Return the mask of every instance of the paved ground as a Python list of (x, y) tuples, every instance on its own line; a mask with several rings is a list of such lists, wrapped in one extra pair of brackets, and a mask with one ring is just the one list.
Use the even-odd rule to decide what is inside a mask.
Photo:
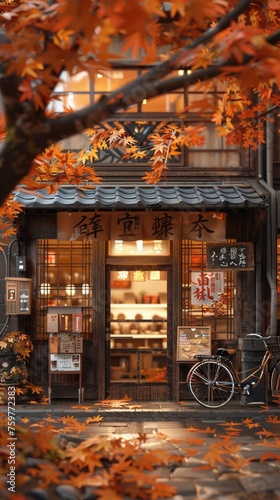
[[(251, 404), (243, 405), (237, 400), (232, 401), (224, 407), (217, 409), (208, 409), (192, 401), (172, 402), (155, 402), (145, 401), (141, 402), (117, 400), (110, 400), (99, 402), (86, 401), (80, 404), (75, 400), (71, 401), (67, 400), (53, 400), (51, 404), (32, 404), (28, 403), (24, 404), (16, 405), (17, 413), (18, 417), (42, 417), (48, 414), (54, 415), (68, 414), (69, 412), (77, 418), (81, 417), (99, 415), (108, 421), (113, 420), (131, 420), (135, 421), (158, 420), (164, 420), (199, 419), (207, 417), (214, 419), (222, 417), (225, 419), (238, 418), (244, 418), (247, 416), (257, 416), (264, 419), (267, 413), (280, 416), (280, 404), (273, 403), (267, 406), (263, 404)], [(3, 405), (3, 412), (8, 411)]]
[[(153, 402), (114, 401), (105, 403), (87, 402), (79, 404), (75, 401), (61, 401), (53, 400), (51, 405), (17, 405), (17, 422), (26, 421), (28, 425), (51, 417), (60, 427), (62, 419), (68, 416), (75, 421), (83, 422), (89, 418), (97, 418), (96, 422), (91, 423), (81, 432), (71, 432), (71, 425), (61, 438), (78, 446), (80, 442), (89, 437), (119, 439), (132, 442), (140, 436), (146, 436), (142, 445), (145, 450), (163, 454), (168, 458), (153, 471), (158, 477), (159, 482), (176, 488), (176, 493), (171, 497), (175, 500), (241, 500), (246, 499), (271, 500), (280, 499), (280, 406), (275, 404), (266, 407), (262, 405), (242, 405), (236, 400), (220, 410), (210, 410), (192, 402), (173, 403), (169, 402)], [(87, 491), (82, 493), (72, 487), (61, 485), (49, 491), (37, 491), (31, 496), (23, 497), (44, 500), (54, 500), (63, 498), (67, 500), (93, 500), (97, 497)], [(135, 498), (159, 499), (167, 497), (137, 497)]]

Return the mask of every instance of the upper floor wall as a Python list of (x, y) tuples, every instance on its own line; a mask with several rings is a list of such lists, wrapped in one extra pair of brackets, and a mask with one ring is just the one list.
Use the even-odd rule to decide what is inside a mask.
[[(102, 150), (94, 164), (96, 172), (105, 182), (140, 182), (150, 166), (151, 148), (151, 136), (161, 132), (167, 123), (178, 127), (199, 125), (203, 126), (204, 144), (182, 149), (181, 155), (173, 157), (167, 164), (169, 168), (165, 177), (162, 181), (166, 180), (180, 182), (194, 178), (214, 177), (223, 180), (228, 180), (232, 177), (254, 178), (256, 174), (254, 153), (226, 145), (225, 136), (218, 137), (213, 124), (210, 120), (210, 109), (201, 113), (201, 101), (214, 96), (217, 100), (222, 94), (224, 89), (217, 87), (206, 93), (191, 86), (145, 101), (145, 89), (135, 88), (135, 92), (141, 92), (143, 96), (142, 102), (129, 108), (123, 112), (119, 112), (117, 117), (100, 126), (105, 130), (111, 127), (121, 127), (136, 140), (136, 145), (140, 146), (145, 149), (146, 154), (144, 158), (135, 160), (130, 160), (123, 159), (124, 153), (121, 149)], [(57, 98), (52, 103), (52, 110), (61, 113), (67, 108), (76, 110), (95, 102), (108, 93), (114, 91), (147, 71), (144, 67), (122, 66), (100, 71), (93, 80), (85, 71), (71, 77), (65, 72), (62, 76), (62, 81), (56, 88), (54, 93)], [(80, 134), (63, 141), (64, 149), (79, 150), (88, 145), (86, 136)], [(187, 110), (191, 103), (192, 111)]]

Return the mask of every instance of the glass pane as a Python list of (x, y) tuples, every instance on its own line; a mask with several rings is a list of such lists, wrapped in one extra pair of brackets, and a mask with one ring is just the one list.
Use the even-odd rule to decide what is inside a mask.
[(111, 271), (111, 311), (110, 320), (111, 382), (166, 382), (167, 316), (167, 271), (137, 269), (133, 270), (123, 268), (117, 271)]
[(74, 92), (89, 92), (90, 86), (90, 81), (88, 73), (84, 71), (80, 72), (75, 75), (70, 76), (68, 72), (64, 71), (61, 75), (61, 82), (55, 87), (54, 92), (62, 92), (60, 91), (67, 92), (71, 91)]
[(80, 109), (90, 104), (90, 97), (89, 93), (90, 89), (90, 81), (87, 72), (80, 72), (75, 75), (70, 76), (68, 72), (64, 71), (61, 76), (61, 80), (56, 86), (54, 90), (52, 102), (48, 105), (48, 110), (60, 113), (64, 112), (66, 108), (70, 108), (74, 110)]
[(58, 93), (55, 98), (51, 101), (48, 107), (48, 110), (58, 113), (63, 113), (66, 109), (70, 109), (74, 111), (82, 108), (90, 104), (90, 97), (89, 93), (83, 94), (77, 94), (73, 92), (64, 93)]
[(137, 77), (137, 70), (132, 70), (117, 69), (113, 70), (103, 70), (98, 72), (94, 80), (94, 92), (103, 94), (111, 92), (128, 83), (133, 80)]
[(142, 101), (142, 105), (141, 109), (143, 113), (150, 112), (159, 112), (157, 113), (168, 112), (174, 113), (178, 112), (183, 111), (184, 107), (184, 98), (183, 94), (166, 94), (166, 95), (153, 98), (146, 101), (145, 99)]

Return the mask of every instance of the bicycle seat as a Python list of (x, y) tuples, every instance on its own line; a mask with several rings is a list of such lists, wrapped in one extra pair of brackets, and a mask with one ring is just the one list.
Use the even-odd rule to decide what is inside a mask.
[(236, 351), (233, 349), (218, 348), (217, 351), (217, 355), (220, 356), (225, 359), (232, 359), (235, 354)]

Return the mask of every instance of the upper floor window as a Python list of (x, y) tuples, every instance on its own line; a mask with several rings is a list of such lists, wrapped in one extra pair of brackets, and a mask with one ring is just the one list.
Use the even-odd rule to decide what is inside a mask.
[[(61, 81), (55, 88), (53, 95), (53, 100), (50, 105), (50, 109), (56, 112), (64, 112), (65, 108), (76, 110), (98, 101), (102, 96), (112, 92), (124, 85), (134, 80), (139, 76), (147, 71), (146, 69), (136, 68), (121, 68), (117, 69), (103, 70), (97, 73), (94, 79), (90, 79), (86, 72), (80, 72), (74, 75), (70, 76), (68, 72), (64, 71), (61, 76)], [(175, 113), (184, 108), (185, 103), (184, 93), (184, 89), (179, 90), (165, 95), (146, 100), (145, 85), (141, 88), (135, 88), (135, 92), (142, 97), (141, 102), (137, 105), (130, 106), (126, 111), (136, 113), (161, 113), (170, 112)]]
[[(211, 121), (211, 103), (213, 99), (221, 100), (225, 89), (221, 83), (209, 88), (206, 93), (203, 87), (190, 86), (150, 99), (146, 99), (145, 85), (133, 88), (136, 95), (141, 97), (139, 104), (131, 106), (112, 118), (112, 126), (117, 126), (121, 122), (129, 134), (135, 137), (139, 144), (149, 144), (149, 135), (157, 132), (162, 126), (164, 115), (168, 117), (169, 122), (174, 117), (174, 123), (182, 120), (187, 124), (202, 123), (206, 126), (204, 131), (205, 141), (204, 145), (186, 148), (181, 158), (173, 157), (172, 161), (185, 167), (208, 169), (212, 169), (218, 166), (221, 169), (235, 169), (244, 164), (239, 148), (234, 146), (228, 146), (224, 137), (218, 137), (214, 125)], [(62, 73), (60, 82), (56, 87), (53, 94), (53, 100), (50, 105), (50, 109), (58, 113), (62, 113), (70, 109), (74, 111), (94, 103), (101, 99), (101, 97), (117, 90), (147, 72), (149, 68), (127, 66), (100, 70), (92, 79), (86, 71), (79, 72), (71, 76), (66, 70)], [(63, 147), (67, 149), (78, 150), (88, 145), (87, 138), (84, 134), (78, 134), (63, 141)], [(123, 153), (122, 149), (119, 155), (116, 149), (114, 153), (101, 151), (99, 163), (105, 165), (111, 165), (122, 162)], [(145, 127), (136, 122), (141, 114), (150, 127)], [(148, 162), (148, 157), (137, 161), (138, 166)], [(177, 71), (165, 77), (168, 78), (177, 75)], [(209, 110), (205, 105), (209, 99)], [(101, 172), (102, 177), (105, 172)]]

